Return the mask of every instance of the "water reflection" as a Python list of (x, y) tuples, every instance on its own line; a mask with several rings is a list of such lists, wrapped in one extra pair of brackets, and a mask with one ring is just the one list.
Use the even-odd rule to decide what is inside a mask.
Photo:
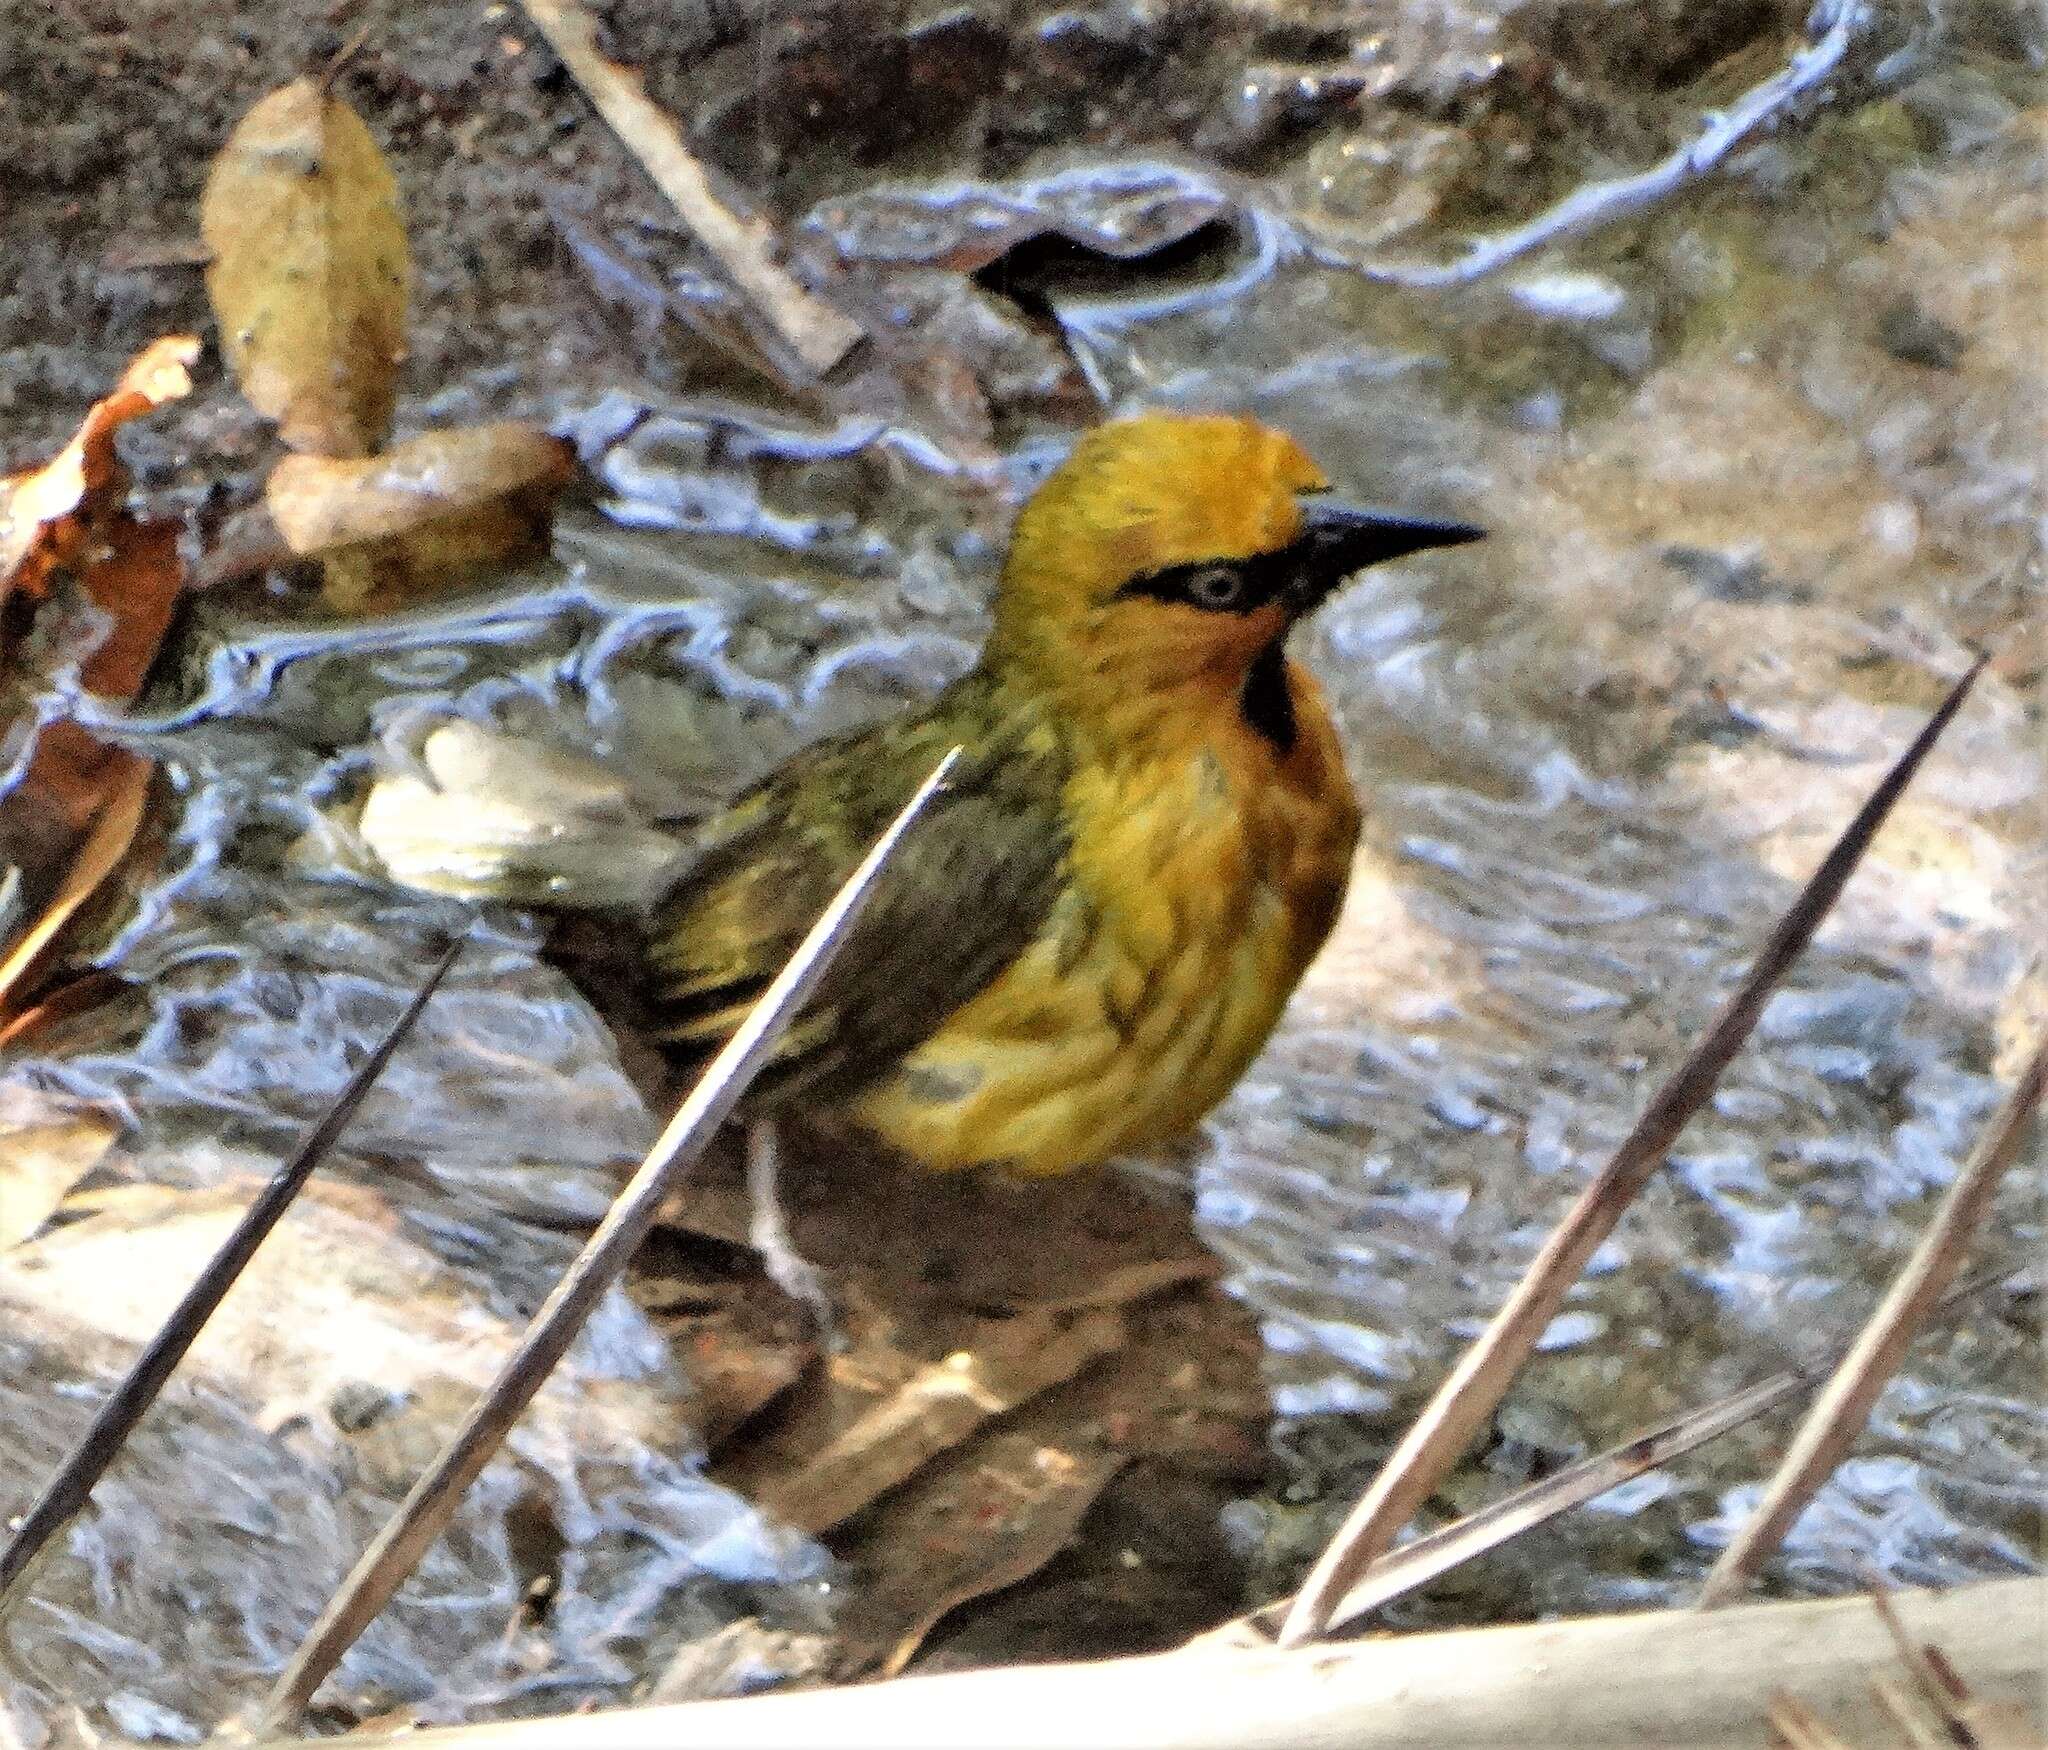
[[(1007, 511), (1066, 440), (1073, 378), (1107, 405), (1237, 406), (1288, 427), (1361, 497), (1483, 520), (1495, 538), (1453, 564), (1388, 567), (1338, 601), (1303, 644), (1332, 693), (1370, 818), (1347, 917), (1271, 1048), (1213, 1124), (1193, 1174), (1198, 1220), (1265, 1324), (1287, 1484), (1232, 1522), (1284, 1583), (1731, 985), (1796, 884), (1977, 640), (2019, 636), (2040, 612), (2040, 122), (2006, 97), (2017, 62), (1982, 42), (1796, 136), (1753, 144), (1739, 183), (1705, 184), (1507, 274), (1435, 290), (1330, 269), (1332, 215), (1381, 241), (1451, 244), (1477, 197), (1442, 171), (1485, 151), (1458, 105), (1323, 132), (1260, 179), (1133, 154), (1041, 174), (829, 192), (804, 231), (871, 276), (978, 281), (943, 333), (1000, 393), (993, 466), (962, 452), (959, 428), (901, 411), (769, 418), (716, 398), (612, 395), (563, 412), (603, 489), (606, 517), (565, 528), (557, 564), (476, 599), (347, 628), (206, 608), (183, 676), (128, 714), (80, 714), (170, 765), (183, 801), (161, 870), (113, 948), (138, 990), (4, 1073), (0, 1094), (106, 1102), (132, 1127), (112, 1178), (206, 1186), (268, 1157), (339, 1085), (463, 906), (394, 890), (354, 832), (351, 804), (451, 718), (605, 766), (639, 822), (683, 822), (802, 743), (930, 692), (971, 663)], [(1720, 1091), (1554, 1323), (1497, 1432), (1438, 1505), (1473, 1505), (1515, 1466), (1600, 1444), (1751, 1379), (1860, 1318), (1990, 1109), (2026, 1021), (2044, 873), (2038, 670), (2018, 655), (1988, 678)], [(651, 1126), (600, 1018), (544, 963), (533, 920), (500, 908), (355, 1127), (346, 1175), (378, 1186), (455, 1323), (530, 1306)], [(482, 1645), (517, 1598), (515, 1479), (483, 1491), (403, 1612), (365, 1642), (356, 1676), (397, 1696), (617, 1693), (687, 1574), (792, 1581), (814, 1561), (691, 1473), (669, 1381), (654, 1377), (646, 1417), (594, 1454), (571, 1407), (546, 1465), (586, 1610), (546, 1680), (437, 1668), (422, 1627)], [(293, 1557), (208, 1569), (197, 1554), (231, 1529), (265, 1547), (277, 1431), (303, 1410), (208, 1384), (143, 1443), (74, 1584), (7, 1645), (28, 1683), (52, 1685), (81, 1648), (134, 1709), (209, 1710), (205, 1682), (180, 1701), (118, 1625), (162, 1605), (123, 1593), (159, 1541), (250, 1668), (271, 1664), (379, 1510), (334, 1458), (332, 1414), (303, 1455)], [(1784, 1584), (1838, 1589), (1873, 1564), (1899, 1580), (1951, 1581), (2031, 1561), (2042, 1478), (2037, 1333), (1999, 1313), (1922, 1344), (1858, 1450), (1787, 1545)], [(1400, 1606), (1401, 1622), (1683, 1601), (1753, 1497), (1766, 1431), (1739, 1437)], [(11, 1474), (46, 1465), (52, 1262), (13, 1278), (0, 1451)], [(1455, 53), (1394, 49), (1462, 91), (1493, 79), (1479, 16), (1451, 8)], [(1994, 1227), (2009, 1244), (2041, 1241), (2039, 1169), (2008, 1184)], [(622, 1354), (647, 1337), (617, 1306)]]

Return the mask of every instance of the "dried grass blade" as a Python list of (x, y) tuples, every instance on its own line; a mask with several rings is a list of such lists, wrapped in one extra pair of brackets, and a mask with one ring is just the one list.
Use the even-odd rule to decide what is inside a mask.
[[(1332, 1612), (1330, 1627), (1340, 1627), (1636, 1477), (1657, 1470), (1814, 1388), (1847, 1351), (1846, 1344), (1806, 1365), (1784, 1370), (1527, 1485), (1379, 1558)], [(1944, 1295), (1933, 1317), (1942, 1319), (1976, 1295), (2012, 1277), (2010, 1264), (1982, 1271)], [(1203, 1643), (1222, 1633), (1237, 1641), (1247, 1627), (1263, 1640), (1276, 1632), (1288, 1606), (1284, 1599), (1197, 1639)]]
[(1985, 664), (1979, 656), (1853, 819), (1767, 940), (1746, 980), (1718, 1014), (1704, 1039), (1651, 1100), (1629, 1135), (1559, 1223), (1482, 1336), (1468, 1349), (1396, 1448), (1313, 1568), (1282, 1629), (1281, 1645), (1297, 1646), (1321, 1634), (1340, 1599), (1382, 1553), (1487, 1421), (1591, 1256), (1650, 1177), (1685, 1124), (1711, 1095), (1724, 1068), (1748, 1038), (1769, 996), (1826, 916), (1902, 791), (1959, 708)]
[(275, 1734), (296, 1720), (307, 1701), (440, 1535), (465, 1494), (567, 1350), (607, 1287), (619, 1276), (657, 1218), (661, 1204), (729, 1115), (843, 945), (895, 850), (961, 755), (957, 747), (942, 759), (852, 873), (787, 963), (693, 1087), (576, 1260), (544, 1302), (493, 1383), (365, 1552), (294, 1655), (265, 1704), (259, 1730)]
[(2003, 1174), (2017, 1156), (2048, 1077), (2048, 1041), (2037, 1047), (1990, 1127), (1951, 1186), (1928, 1229), (1797, 1432), (1759, 1508), (1716, 1562), (1698, 1599), (1702, 1608), (1723, 1604), (1740, 1594), (1848, 1451), (1863, 1426), (1878, 1395), (1894, 1373), (1912, 1337), (1950, 1280)]
[(25, 1593), (25, 1578), (43, 1549), (81, 1507), (217, 1307), (354, 1114), (456, 959), (462, 945), (460, 938), (448, 947), (396, 1022), (362, 1064), (289, 1161), (279, 1168), (102, 1406), (78, 1444), (22, 1519), (11, 1543), (0, 1554), (0, 1620), (12, 1601)]

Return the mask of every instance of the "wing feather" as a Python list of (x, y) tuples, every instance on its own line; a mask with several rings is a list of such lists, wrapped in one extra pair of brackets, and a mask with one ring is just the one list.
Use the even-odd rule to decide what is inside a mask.
[(977, 690), (972, 676), (923, 717), (821, 745), (791, 762), (706, 827), (712, 847), (655, 911), (647, 947), (656, 1034), (685, 1062), (710, 1056), (737, 1025), (866, 851), (936, 761), (955, 743), (966, 748), (957, 770), (906, 839), (815, 996), (793, 1024), (749, 1101), (758, 1108), (801, 1092), (840, 1097), (880, 1077), (1014, 960), (1033, 939), (1053, 907), (1067, 847), (1060, 804), (1066, 766), (1056, 736)]

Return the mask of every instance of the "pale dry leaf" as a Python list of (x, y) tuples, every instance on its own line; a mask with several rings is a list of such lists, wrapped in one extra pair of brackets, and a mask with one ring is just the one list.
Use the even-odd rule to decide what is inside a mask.
[(303, 558), (341, 547), (405, 535), (465, 517), (476, 510), (531, 487), (557, 488), (571, 476), (572, 452), (565, 442), (522, 422), (505, 422), (423, 434), (376, 456), (348, 459), (301, 455), (282, 460), (266, 483), (265, 498), (271, 517), (292, 552)]
[(377, 602), (401, 603), (456, 579), (491, 570), (546, 549), (556, 496), (574, 472), (572, 447), (528, 424), (507, 422), (420, 435), (380, 455), (348, 459), (301, 455), (282, 460), (266, 484), (265, 511), (282, 544), (281, 556), (322, 558), (327, 604), (346, 613)]
[(115, 1138), (116, 1126), (102, 1114), (90, 1111), (72, 1114), (60, 1120), (25, 1125), (0, 1131), (0, 1252), (37, 1233), (64, 1200), (74, 1185), (100, 1161)]
[(646, 902), (672, 878), (687, 854), (675, 838), (654, 828), (634, 809), (625, 785), (607, 769), (574, 754), (454, 720), (428, 735), (420, 752), (424, 774), (396, 773), (377, 779), (364, 801), (355, 831), (391, 878), (418, 890), (467, 897), (597, 908)]
[(281, 439), (294, 451), (325, 456), (365, 456), (389, 434), (402, 351), (410, 268), (395, 179), (360, 117), (309, 76), (268, 94), (242, 119), (215, 160), (200, 204), (202, 238), (212, 253), (206, 284), (221, 330), (221, 348), (251, 405), (278, 424)]

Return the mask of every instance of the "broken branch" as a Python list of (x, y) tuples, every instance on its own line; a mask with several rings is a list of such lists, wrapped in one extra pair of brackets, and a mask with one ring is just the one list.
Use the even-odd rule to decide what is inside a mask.
[[(1892, 1641), (1864, 1596), (1749, 1606), (1712, 1614), (1662, 1611), (1374, 1639), (1304, 1651), (1244, 1648), (1193, 1661), (1180, 1652), (1072, 1663), (1014, 1666), (721, 1700), (353, 1737), (350, 1750), (646, 1750), (655, 1746), (716, 1746), (726, 1750), (836, 1750), (887, 1745), (896, 1750), (1012, 1750), (1019, 1745), (1087, 1745), (1093, 1750), (1397, 1750), (1497, 1750), (1500, 1745), (1573, 1745), (1585, 1750), (1709, 1744), (1758, 1750), (1770, 1745), (1765, 1696), (1794, 1682), (1858, 1744), (1881, 1743), (1890, 1723), (1868, 1691), (1868, 1672), (1891, 1661)], [(2039, 1734), (2039, 1626), (2048, 1588), (2031, 1576), (1897, 1596), (1916, 1636), (1956, 1648), (1970, 1688), (1989, 1702), (2018, 1702)], [(270, 1742), (268, 1750), (325, 1750), (333, 1739)]]

